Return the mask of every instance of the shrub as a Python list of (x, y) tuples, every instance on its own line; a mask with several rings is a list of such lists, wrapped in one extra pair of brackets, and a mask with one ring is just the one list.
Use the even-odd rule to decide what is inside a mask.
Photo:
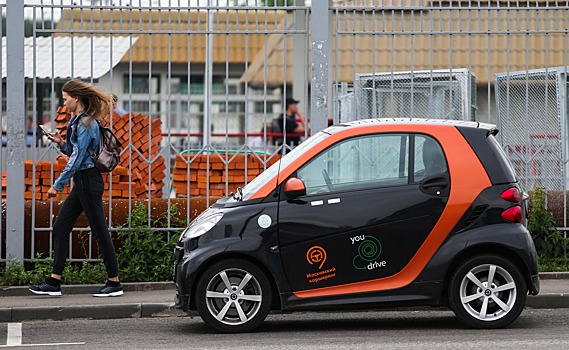
[[(154, 219), (148, 220), (148, 206), (138, 202), (128, 218), (131, 228), (123, 230), (118, 233), (121, 247), (117, 253), (117, 259), (119, 263), (119, 275), (124, 282), (159, 281), (171, 281), (173, 276), (174, 256), (173, 252), (179, 232), (153, 230), (149, 228), (167, 228), (169, 219), (171, 227), (178, 227), (182, 228), (186, 226), (186, 220), (178, 219), (179, 212), (176, 204), (170, 207), (170, 217), (165, 213)], [(40, 284), (51, 274), (53, 261), (51, 257), (44, 258), (40, 254), (25, 265), (15, 258), (0, 266), (0, 285), (11, 286)], [(98, 284), (105, 280), (107, 276), (106, 270), (102, 261), (77, 263), (68, 261), (64, 270), (63, 275), (65, 284)]]
[(172, 281), (174, 261), (174, 249), (179, 233), (167, 231), (152, 231), (151, 228), (168, 228), (168, 218), (172, 227), (186, 227), (186, 221), (178, 219), (178, 207), (174, 203), (170, 208), (170, 219), (166, 212), (155, 219), (149, 219), (148, 208), (145, 204), (139, 202), (135, 206), (128, 219), (131, 228), (117, 231), (122, 246), (118, 252), (117, 257), (119, 265), (119, 273), (122, 281)]
[(556, 223), (552, 213), (545, 207), (545, 193), (544, 188), (539, 187), (534, 189), (530, 202), (530, 214), (528, 218), (528, 228), (534, 241), (538, 255), (542, 259), (557, 259), (566, 258), (565, 253), (568, 240), (564, 238), (561, 232), (555, 229)]
[(569, 271), (569, 260), (565, 259), (546, 259), (540, 258), (539, 261), (538, 265), (539, 271), (544, 272), (564, 272)]
[(69, 284), (99, 284), (104, 282), (107, 278), (106, 269), (102, 261), (96, 262), (91, 263), (91, 262), (84, 261), (80, 264), (74, 263), (68, 263), (65, 268), (63, 273), (64, 283)]
[[(27, 267), (16, 259), (12, 259), (6, 262), (4, 266), (0, 271), (0, 285), (9, 286), (34, 285), (42, 283), (46, 277), (50, 275), (52, 270), (53, 259), (49, 257), (43, 258), (40, 253), (35, 258), (31, 260)], [(98, 262), (94, 263), (84, 262), (80, 264), (68, 262), (67, 263), (63, 273), (65, 284), (96, 284), (100, 283), (106, 279), (106, 272), (103, 262)]]

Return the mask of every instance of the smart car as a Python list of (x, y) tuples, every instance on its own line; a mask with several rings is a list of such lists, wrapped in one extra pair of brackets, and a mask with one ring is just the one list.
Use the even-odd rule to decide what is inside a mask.
[(409, 119), (376, 119), (356, 121), (329, 127), (309, 138), (232, 196), (220, 200), (192, 221), (179, 238), (175, 251), (176, 307), (190, 313), (197, 311), (205, 323), (220, 332), (247, 332), (259, 327), (271, 310), (291, 311), (423, 306), (446, 306), (452, 309), (460, 321), (474, 328), (501, 328), (516, 320), (525, 306), (527, 294), (538, 295), (539, 281), (535, 246), (525, 225), (527, 198), (496, 138), (498, 131), (494, 125), (473, 122)]

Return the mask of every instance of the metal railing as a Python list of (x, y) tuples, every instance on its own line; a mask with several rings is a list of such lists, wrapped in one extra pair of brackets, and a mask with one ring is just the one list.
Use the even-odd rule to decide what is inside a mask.
[[(299, 0), (288, 6), (266, 6), (259, 0), (228, 2), (214, 0), (186, 1), (97, 1), (79, 0), (67, 5), (58, 0), (44, 0), (36, 5), (13, 1), (0, 5), (8, 36), (3, 38), (1, 67), (5, 81), (0, 86), (0, 121), (8, 139), (0, 154), (7, 182), (0, 238), (1, 260), (11, 257), (27, 261), (42, 249), (49, 252), (56, 202), (37, 199), (42, 187), (29, 177), (50, 181), (56, 177), (56, 169), (38, 170), (41, 161), (55, 163), (58, 155), (56, 148), (32, 147), (25, 153), (23, 126), (28, 111), (37, 125), (48, 118), (56, 128), (61, 84), (71, 78), (81, 78), (119, 96), (119, 107), (140, 117), (124, 118), (126, 175), (121, 175), (129, 186), (124, 199), (109, 193), (108, 217), (116, 217), (113, 204), (123, 203), (128, 214), (136, 201), (145, 201), (150, 213), (154, 203), (164, 204), (167, 212), (173, 203), (183, 205), (186, 217), (192, 217), (194, 206), (191, 196), (182, 197), (170, 190), (177, 156), (193, 148), (206, 157), (217, 157), (229, 150), (247, 152), (251, 134), (271, 137), (270, 122), (284, 112), (286, 97), (296, 98), (310, 121), (306, 137), (326, 127), (329, 119), (338, 122), (366, 117), (396, 116), (415, 117), (451, 115), (453, 119), (476, 120), (501, 124), (503, 137), (523, 138), (503, 145), (515, 150), (514, 144), (537, 148), (552, 157), (546, 162), (519, 160), (519, 152), (510, 152), (520, 179), (526, 187), (542, 183), (547, 189), (566, 190), (566, 151), (559, 157), (556, 151), (567, 149), (566, 113), (555, 120), (555, 137), (540, 128), (549, 108), (524, 113), (524, 128), (535, 128), (521, 134), (512, 111), (527, 111), (523, 107), (554, 98), (534, 90), (530, 71), (568, 66), (569, 4), (557, 1), (507, 2), (477, 1), (413, 1), (361, 0), (313, 1), (309, 7)], [(164, 175), (155, 183), (151, 177), (142, 181), (148, 188), (135, 197), (133, 187), (137, 165), (149, 174), (157, 171)], [(363, 79), (380, 76), (381, 87), (373, 85), (367, 100), (357, 98)], [(510, 83), (507, 114), (498, 94), (502, 91), (494, 76), (506, 77)], [(81, 259), (95, 259), (90, 241)], [(454, 76), (466, 72), (459, 94)], [(25, 20), (32, 23), (31, 37), (24, 38)], [(238, 158), (228, 156), (222, 165), (227, 168)], [(194, 173), (191, 156), (187, 161), (189, 176)], [(271, 164), (267, 158), (259, 158), (264, 169)], [(37, 222), (46, 209), (47, 224)], [(558, 95), (558, 102), (566, 105), (567, 95)], [(78, 225), (76, 231), (89, 232), (88, 226)], [(226, 188), (231, 184), (227, 171), (223, 182)], [(205, 201), (210, 204), (216, 197), (206, 193)], [(544, 177), (535, 170), (540, 167), (549, 171)], [(70, 255), (76, 257), (78, 248), (72, 245)], [(117, 229), (118, 222), (109, 221), (112, 231)], [(544, 143), (560, 148), (544, 149)], [(26, 169), (27, 159), (32, 165), (30, 173)], [(165, 231), (179, 230), (167, 224)], [(121, 121), (113, 116), (112, 125)], [(441, 79), (440, 71), (449, 73)], [(141, 129), (137, 120), (146, 123)], [(152, 125), (160, 125), (157, 133)]]

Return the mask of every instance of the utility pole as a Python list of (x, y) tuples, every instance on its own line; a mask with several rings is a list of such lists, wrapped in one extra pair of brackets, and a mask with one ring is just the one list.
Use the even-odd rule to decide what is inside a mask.
[(312, 74), (311, 89), (311, 104), (310, 108), (311, 124), (311, 133), (314, 134), (326, 128), (327, 127), (328, 113), (329, 89), (329, 61), (330, 57), (329, 26), (329, 0), (322, 0), (320, 1), (312, 1), (312, 14), (311, 19), (312, 23), (311, 60), (311, 70)]
[(6, 7), (6, 52), (7, 78), (6, 82), (7, 126), (7, 152), (6, 169), (7, 176), (6, 219), (6, 259), (19, 259), (23, 264), (24, 254), (24, 200), (22, 195), (24, 191), (24, 151), (26, 147), (25, 138), (25, 122), (24, 57), (24, 3), (20, 0), (7, 0)]

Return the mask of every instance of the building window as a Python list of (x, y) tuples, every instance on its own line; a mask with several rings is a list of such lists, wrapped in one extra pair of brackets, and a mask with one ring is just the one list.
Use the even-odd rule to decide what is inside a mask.
[(161, 92), (159, 75), (152, 75), (150, 79), (148, 75), (142, 74), (135, 74), (131, 75), (123, 75), (123, 93), (127, 94), (131, 93), (130, 88), (132, 84), (132, 94), (158, 94)]
[(254, 112), (257, 114), (263, 114), (265, 113), (270, 114), (274, 113), (274, 103), (272, 102), (266, 101), (268, 102), (262, 101), (256, 101), (254, 105)]

